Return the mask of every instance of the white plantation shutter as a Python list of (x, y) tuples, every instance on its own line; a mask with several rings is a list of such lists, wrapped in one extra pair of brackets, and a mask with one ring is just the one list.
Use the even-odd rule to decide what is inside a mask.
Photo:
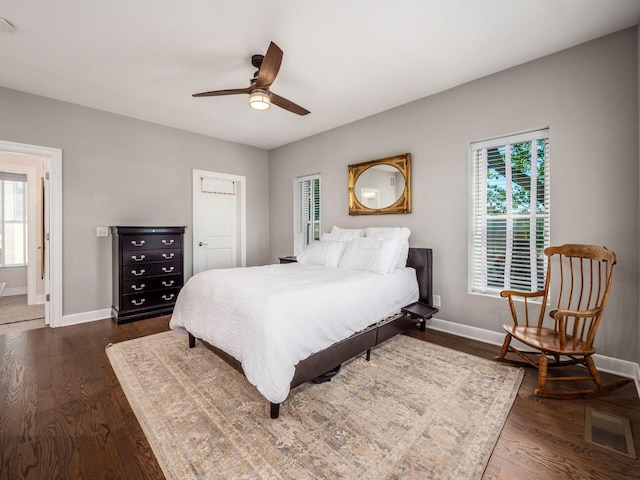
[(22, 266), (27, 264), (27, 174), (0, 171), (0, 267), (15, 266)]
[(294, 235), (294, 254), (296, 255), (302, 252), (309, 243), (319, 240), (321, 231), (320, 222), (320, 174), (301, 177), (296, 178), (295, 190)]
[(472, 292), (495, 294), (504, 289), (524, 291), (537, 291), (543, 288), (545, 269), (543, 250), (550, 244), (550, 170), (549, 133), (547, 129), (471, 144), (472, 170), (472, 204), (470, 288)]

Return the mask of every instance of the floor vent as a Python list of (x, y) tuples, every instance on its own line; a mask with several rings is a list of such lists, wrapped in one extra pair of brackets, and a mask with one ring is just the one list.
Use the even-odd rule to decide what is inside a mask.
[(589, 442), (619, 453), (633, 459), (637, 459), (630, 423), (628, 419), (586, 407), (585, 410), (585, 439)]

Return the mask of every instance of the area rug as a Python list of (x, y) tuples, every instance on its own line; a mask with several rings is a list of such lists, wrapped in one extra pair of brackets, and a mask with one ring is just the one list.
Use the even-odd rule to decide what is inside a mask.
[(0, 298), (0, 325), (10, 324), (20, 322), (40, 319), (44, 319), (45, 313), (44, 304), (30, 305), (27, 304), (27, 295), (4, 296)]
[(523, 371), (402, 335), (396, 337), (373, 350), (370, 362), (361, 357), (347, 363), (329, 383), (303, 385), (295, 389), (281, 406), (280, 417), (274, 420), (269, 417), (269, 404), (243, 376), (198, 342), (196, 348), (189, 349), (186, 335), (170, 331), (107, 346), (106, 351), (114, 370), (167, 479), (477, 479), (481, 477), (506, 419), (523, 377)]

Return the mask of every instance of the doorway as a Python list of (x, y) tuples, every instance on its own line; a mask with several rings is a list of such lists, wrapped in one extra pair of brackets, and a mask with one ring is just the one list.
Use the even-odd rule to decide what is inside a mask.
[[(39, 157), (42, 167), (42, 176), (34, 181), (35, 187), (30, 190), (39, 196), (39, 202), (42, 206), (41, 216), (31, 211), (27, 216), (36, 221), (36, 225), (28, 224), (30, 246), (40, 246), (40, 251), (31, 249), (29, 255), (31, 267), (28, 268), (27, 294), (32, 302), (44, 301), (44, 323), (53, 327), (62, 326), (62, 184), (61, 180), (62, 164), (62, 153), (60, 149), (18, 143), (0, 140), (0, 151), (10, 155), (15, 154), (14, 158)], [(42, 278), (42, 290), (38, 292), (36, 279), (38, 275)], [(38, 204), (38, 198), (36, 198), (29, 204)], [(40, 232), (40, 240), (36, 236), (36, 232)], [(39, 273), (36, 267), (39, 263)]]
[(199, 170), (193, 170), (193, 274), (216, 268), (232, 268), (246, 265), (246, 177)]
[[(0, 326), (8, 331), (45, 326), (45, 319), (43, 224), (43, 190), (44, 158), (28, 155), (11, 153), (0, 151), (0, 287)], [(29, 322), (29, 326), (22, 323)]]

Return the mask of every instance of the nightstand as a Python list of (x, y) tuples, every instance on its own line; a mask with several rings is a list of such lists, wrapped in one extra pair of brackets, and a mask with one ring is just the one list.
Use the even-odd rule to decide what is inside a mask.
[(402, 308), (401, 311), (404, 313), (409, 314), (411, 318), (420, 319), (420, 331), (425, 331), (426, 327), (426, 320), (431, 319), (433, 315), (439, 311), (439, 309), (421, 302), (416, 302)]
[(297, 262), (297, 257), (295, 256), (287, 256), (283, 257), (279, 257), (279, 260), (280, 264), (295, 263)]

